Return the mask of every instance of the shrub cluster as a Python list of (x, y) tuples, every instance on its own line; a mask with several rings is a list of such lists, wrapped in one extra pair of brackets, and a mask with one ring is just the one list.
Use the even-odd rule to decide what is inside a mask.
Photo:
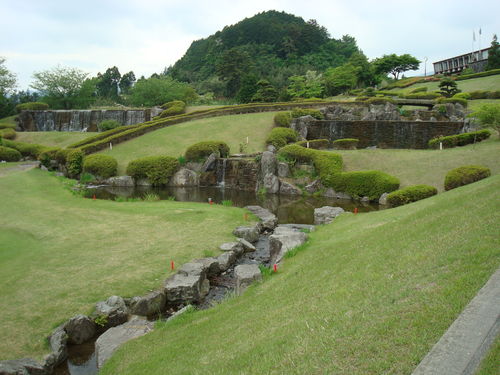
[(379, 105), (389, 103), (394, 103), (394, 101), (392, 98), (386, 97), (372, 97), (367, 99), (363, 101), (368, 104)]
[(5, 139), (9, 139), (11, 140), (15, 139), (17, 134), (15, 130), (12, 128), (7, 128), (0, 130), (0, 136)]
[(28, 103), (17, 104), (15, 108), (18, 113), (22, 111), (23, 110), (45, 110), (49, 109), (49, 105), (45, 103), (39, 102), (26, 102)]
[(123, 125), (119, 122), (115, 120), (109, 119), (111, 120), (105, 120), (101, 122), (97, 125), (99, 131), (102, 132), (114, 129)]
[(68, 152), (69, 153), (73, 149), (60, 149), (56, 152), (55, 156), (55, 160), (60, 164), (66, 164)]
[(419, 87), (414, 89), (410, 91), (411, 94), (418, 93), (427, 92), (428, 90), (428, 88), (424, 86), (423, 87)]
[(482, 166), (473, 165), (469, 165), (456, 168), (448, 172), (445, 178), (444, 186), (447, 191), (452, 189), (472, 183), (488, 177), (491, 175), (490, 169)]
[(22, 156), (20, 152), (15, 149), (8, 147), (0, 146), (0, 161), (13, 162), (18, 161), (20, 160)]
[(187, 149), (185, 153), (185, 157), (187, 161), (200, 161), (206, 158), (213, 153), (217, 153), (221, 157), (227, 157), (229, 153), (229, 146), (225, 142), (219, 141), (203, 141), (192, 145)]
[(457, 98), (461, 99), (470, 100), (471, 98), (471, 94), (466, 92), (461, 92), (454, 95), (453, 94), (453, 98)]
[[(66, 166), (69, 177), (76, 178), (82, 171), (83, 167), (83, 163), (85, 156), (84, 152), (79, 149), (70, 149), (66, 155)], [(57, 153), (56, 156), (57, 158)]]
[(288, 128), (277, 127), (272, 129), (267, 139), (266, 140), (266, 144), (272, 145), (278, 149), (285, 146), (289, 143), (296, 142), (298, 137), (298, 135), (296, 131), (292, 129)]
[(324, 116), (320, 111), (316, 109), (296, 108), (292, 110), (291, 115), (292, 118), (296, 118), (309, 115), (318, 120), (323, 120)]
[(429, 148), (439, 148), (439, 144), (442, 143), (444, 148), (450, 148), (467, 145), (487, 139), (491, 136), (491, 132), (486, 129), (478, 131), (465, 133), (450, 136), (446, 136), (434, 138), (430, 140), (428, 144)]
[(175, 158), (167, 156), (152, 156), (150, 157), (145, 157), (131, 161), (127, 167), (127, 174), (131, 176), (136, 180), (146, 178), (152, 185), (162, 185), (167, 183), (169, 178), (175, 173), (179, 166), (179, 161)]
[(162, 118), (170, 116), (179, 115), (185, 113), (186, 106), (185, 102), (179, 100), (176, 100), (169, 102), (162, 105), (161, 107), (163, 110), (160, 115), (160, 118)]
[(46, 146), (35, 144), (19, 142), (7, 140), (3, 140), (2, 142), (4, 146), (16, 149), (18, 151), (21, 153), (23, 157), (27, 157), (35, 159), (38, 159), (39, 154), (46, 148)]
[(471, 97), (469, 99), (473, 100), (480, 99), (500, 99), (500, 90), (493, 91), (481, 90), (475, 90), (477, 91), (472, 91), (468, 93)]
[(449, 103), (458, 104), (456, 103), (463, 105), (461, 106), (467, 107), (467, 100), (455, 96), (450, 98), (440, 97), (436, 99), (435, 100), (436, 103), (443, 104)]
[(373, 171), (366, 171), (344, 172), (333, 175), (333, 177), (330, 185), (335, 191), (344, 192), (356, 198), (367, 197), (371, 200), (378, 199), (382, 194), (386, 192), (388, 193), (398, 189), (400, 184), (399, 179), (381, 171), (371, 170)]
[(309, 148), (321, 150), (319, 149), (326, 149), (330, 147), (330, 141), (327, 139), (314, 139), (316, 140), (303, 141), (295, 142), (300, 146), (308, 148), (307, 147), (309, 143)]
[(359, 139), (351, 138), (346, 138), (344, 139), (339, 139), (335, 140), (332, 144), (334, 149), (352, 150), (356, 149), (357, 146), (359, 142)]
[[(375, 91), (376, 96), (380, 97), (381, 96), (396, 97), (401, 95), (403, 94), (399, 91), (393, 90), (389, 91), (385, 90), (377, 90), (379, 91)], [(368, 99), (368, 95), (365, 99), (365, 100)]]
[(441, 95), (440, 93), (432, 92), (419, 92), (415, 93), (412, 93), (404, 95), (403, 98), (408, 99), (429, 99), (431, 100), (436, 99), (441, 97)]
[(274, 117), (274, 122), (275, 126), (280, 127), (290, 127), (292, 117), (290, 112), (278, 112)]
[(116, 175), (117, 171), (117, 163), (116, 159), (110, 156), (101, 154), (93, 154), (85, 157), (83, 161), (83, 167), (82, 171), (93, 175), (99, 178), (108, 178)]
[(387, 201), (391, 206), (395, 207), (403, 205), (414, 202), (419, 200), (424, 199), (437, 194), (437, 190), (435, 187), (427, 185), (414, 185), (398, 190), (394, 191), (387, 196)]
[(53, 160), (57, 160), (57, 156), (56, 156), (59, 151), (61, 151), (61, 148), (55, 147), (47, 147), (39, 154), (38, 159), (42, 164), (43, 165), (48, 168), (50, 167), (50, 161)]

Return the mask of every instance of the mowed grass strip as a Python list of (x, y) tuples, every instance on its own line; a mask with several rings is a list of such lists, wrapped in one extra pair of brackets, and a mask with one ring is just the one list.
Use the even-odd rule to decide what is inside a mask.
[(0, 208), (0, 334), (0, 360), (31, 356), (40, 357), (48, 350), (44, 339), (56, 325), (79, 313), (90, 313), (95, 303), (112, 295), (130, 296), (141, 295), (159, 287), (168, 275), (171, 259), (178, 265), (203, 256), (207, 249), (217, 255), (219, 245), (233, 238), (231, 231), (243, 222), (243, 210), (215, 205), (163, 201), (159, 202), (120, 202), (85, 199), (74, 195), (64, 187), (59, 179), (37, 169), (26, 172), (9, 174), (0, 178), (2, 201)]
[(253, 152), (265, 150), (265, 141), (273, 125), (273, 118), (276, 112), (266, 112), (262, 113), (222, 116), (192, 121), (163, 128), (115, 146), (110, 150), (101, 152), (114, 157), (118, 160), (118, 174), (125, 174), (126, 167), (130, 161), (144, 156), (165, 155), (176, 157), (183, 155), (187, 148), (195, 143), (206, 140), (218, 140), (225, 141), (230, 147), (231, 153), (238, 153), (240, 144), (246, 144), (246, 138), (250, 137), (246, 152)]
[(65, 148), (67, 146), (76, 142), (92, 136), (98, 133), (93, 132), (70, 132), (49, 131), (45, 132), (18, 132), (15, 141), (38, 144), (49, 146)]
[(441, 150), (382, 149), (366, 150), (336, 150), (335, 152), (342, 155), (344, 163), (344, 170), (349, 171), (377, 169), (390, 174), (400, 179), (402, 187), (418, 184), (427, 184), (435, 187), (440, 191), (444, 191), (444, 178), (448, 171), (457, 167), (465, 165), (482, 165), (491, 169), (492, 174), (500, 174), (500, 143), (496, 134), (488, 140), (472, 145)]
[(500, 176), (496, 176), (399, 208), (363, 214), (339, 216), (332, 224), (320, 227), (310, 235), (310, 243), (295, 256), (286, 260), (277, 274), (247, 290), (243, 296), (230, 299), (208, 311), (198, 311), (157, 327), (155, 331), (122, 347), (101, 370), (100, 374), (317, 374), (409, 374), (432, 347), (500, 264), (499, 201)]

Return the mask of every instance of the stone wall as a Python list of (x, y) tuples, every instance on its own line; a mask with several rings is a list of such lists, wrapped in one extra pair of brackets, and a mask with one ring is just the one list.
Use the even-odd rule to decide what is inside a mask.
[(124, 125), (131, 125), (148, 121), (161, 112), (161, 110), (156, 108), (148, 108), (143, 110), (57, 110), (35, 111), (22, 111), (18, 118), (18, 127), (24, 131), (97, 131), (97, 125), (104, 120), (115, 120)]
[(217, 159), (217, 179), (220, 186), (222, 181), (224, 186), (241, 190), (255, 191), (257, 183), (259, 171), (259, 163), (252, 159), (238, 158), (230, 158), (226, 159)]

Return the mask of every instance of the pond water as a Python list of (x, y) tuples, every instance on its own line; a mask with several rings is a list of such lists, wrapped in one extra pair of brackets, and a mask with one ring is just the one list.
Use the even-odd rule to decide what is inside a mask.
[(377, 204), (323, 197), (310, 197), (269, 194), (261, 195), (254, 192), (218, 187), (192, 187), (188, 188), (170, 187), (155, 188), (145, 187), (122, 187), (100, 186), (88, 189), (87, 197), (91, 198), (95, 195), (96, 199), (106, 199), (113, 200), (123, 198), (142, 198), (147, 194), (153, 193), (159, 196), (161, 200), (173, 199), (177, 201), (198, 202), (208, 203), (210, 198), (214, 204), (228, 204), (238, 207), (244, 207), (248, 205), (258, 205), (268, 209), (278, 217), (279, 223), (314, 224), (314, 209), (324, 206), (342, 207), (345, 211), (353, 212), (356, 207), (360, 213), (377, 210), (383, 207)]

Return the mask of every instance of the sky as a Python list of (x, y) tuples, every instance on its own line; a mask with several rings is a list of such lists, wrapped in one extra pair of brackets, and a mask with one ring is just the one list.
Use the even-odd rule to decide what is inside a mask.
[[(326, 28), (335, 39), (347, 34), (355, 37), (360, 48), (371, 59), (392, 53), (401, 54), (408, 53), (423, 61), (427, 58), (426, 71), (433, 71), (432, 62), (466, 53), (472, 50), (489, 46), (494, 34), (500, 34), (500, 1), (496, 0), (309, 0), (212, 0), (208, 1), (178, 0), (91, 0), (83, 1), (65, 0), (0, 0), (0, 56), (6, 59), (5, 66), (18, 77), (18, 90), (29, 89), (33, 73), (61, 66), (80, 68), (92, 76), (116, 65), (122, 74), (132, 70), (138, 78), (160, 72), (183, 56), (192, 41), (206, 37), (227, 26), (266, 10), (278, 10), (300, 16), (306, 20), (313, 19)], [(425, 66), (422, 62), (421, 69), (408, 75), (424, 74)], [(476, 41), (473, 45), (473, 31), (476, 35)], [(483, 32), (479, 41), (479, 28)]]

